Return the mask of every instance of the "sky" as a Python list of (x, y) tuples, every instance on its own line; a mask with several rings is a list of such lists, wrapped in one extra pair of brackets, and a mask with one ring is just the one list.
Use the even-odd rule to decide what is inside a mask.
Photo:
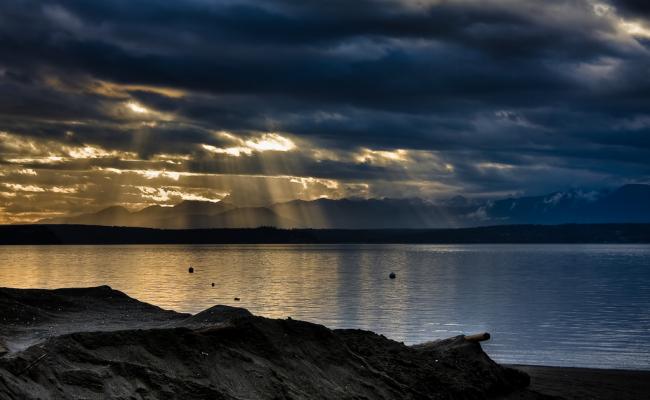
[(650, 182), (650, 2), (623, 0), (327, 0), (139, 0), (51, 1), (15, 0), (0, 3), (0, 223), (31, 222), (58, 215), (94, 211), (116, 203), (135, 210), (152, 204), (171, 205), (184, 200), (218, 201), (227, 199), (241, 205), (258, 205), (295, 199), (413, 197), (434, 201), (460, 195), (484, 199), (546, 193), (573, 188), (597, 188)]

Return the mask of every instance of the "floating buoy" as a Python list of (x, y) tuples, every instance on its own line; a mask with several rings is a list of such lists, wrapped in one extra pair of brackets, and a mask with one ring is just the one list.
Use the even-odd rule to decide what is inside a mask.
[(189, 267), (188, 271), (190, 274), (194, 273), (194, 269), (193, 267)]
[(213, 288), (215, 285), (214, 281), (211, 285)]
[(392, 271), (389, 275), (390, 280), (391, 279), (395, 279), (396, 278), (396, 274), (393, 272)]

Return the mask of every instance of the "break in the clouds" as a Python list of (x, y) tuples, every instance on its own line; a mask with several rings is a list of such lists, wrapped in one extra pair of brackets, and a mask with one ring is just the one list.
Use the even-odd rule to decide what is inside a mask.
[(63, 213), (87, 211), (115, 203), (134, 208), (190, 200), (218, 201), (226, 197), (244, 205), (323, 197), (417, 197), (433, 199), (461, 194), (484, 197), (553, 191), (571, 187), (598, 187), (650, 180), (650, 11), (646, 2), (625, 0), (598, 1), (448, 0), (273, 1), (249, 0), (158, 0), (44, 1), (20, 0), (0, 4), (0, 222), (32, 221)]

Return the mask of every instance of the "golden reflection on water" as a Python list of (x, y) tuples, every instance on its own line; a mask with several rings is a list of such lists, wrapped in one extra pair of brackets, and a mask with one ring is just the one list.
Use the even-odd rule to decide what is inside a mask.
[[(2, 261), (0, 285), (8, 287), (27, 288), (50, 288), (109, 285), (140, 300), (179, 311), (195, 313), (216, 304), (228, 304), (246, 307), (265, 316), (282, 318), (303, 313), (341, 314), (362, 317), (382, 311), (370, 306), (379, 303), (388, 304), (390, 309), (399, 310), (408, 296), (403, 280), (387, 280), (388, 273), (403, 268), (403, 256), (398, 254), (392, 262), (373, 252), (331, 249), (303, 246), (297, 252), (294, 246), (241, 246), (23, 246), (2, 248), (0, 255)], [(187, 270), (192, 265), (196, 272), (190, 275)], [(340, 297), (348, 299), (348, 304), (339, 302)], [(351, 264), (356, 264), (358, 268), (346, 268)], [(235, 297), (241, 298), (241, 302), (234, 302)], [(408, 276), (408, 271), (403, 271), (403, 276)]]
[[(217, 304), (244, 307), (259, 315), (274, 318), (290, 317), (323, 324), (330, 327), (368, 329), (408, 344), (486, 330), (495, 338), (485, 346), (494, 358), (503, 362), (622, 368), (642, 368), (650, 364), (650, 256), (650, 246), (489, 246), (345, 245), (197, 245), (193, 246), (150, 245), (143, 246), (0, 246), (0, 286), (22, 288), (51, 288), (108, 285), (142, 301), (182, 312), (196, 313)], [(391, 270), (397, 274), (397, 280), (387, 279)], [(195, 274), (188, 274), (189, 265), (195, 268)]]

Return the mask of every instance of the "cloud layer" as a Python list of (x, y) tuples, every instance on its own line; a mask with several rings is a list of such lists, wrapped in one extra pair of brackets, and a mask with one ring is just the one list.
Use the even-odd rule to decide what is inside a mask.
[(218, 200), (226, 196), (247, 204), (322, 197), (418, 197), (433, 199), (461, 193), (476, 196), (550, 192), (572, 186), (595, 187), (650, 180), (650, 14), (645, 2), (570, 0), (529, 1), (501, 0), (400, 1), (396, 0), (326, 1), (181, 0), (23, 1), (0, 4), (0, 113), (0, 222), (29, 221), (62, 213), (83, 212), (117, 202), (135, 208), (154, 203), (171, 204), (185, 199)]

